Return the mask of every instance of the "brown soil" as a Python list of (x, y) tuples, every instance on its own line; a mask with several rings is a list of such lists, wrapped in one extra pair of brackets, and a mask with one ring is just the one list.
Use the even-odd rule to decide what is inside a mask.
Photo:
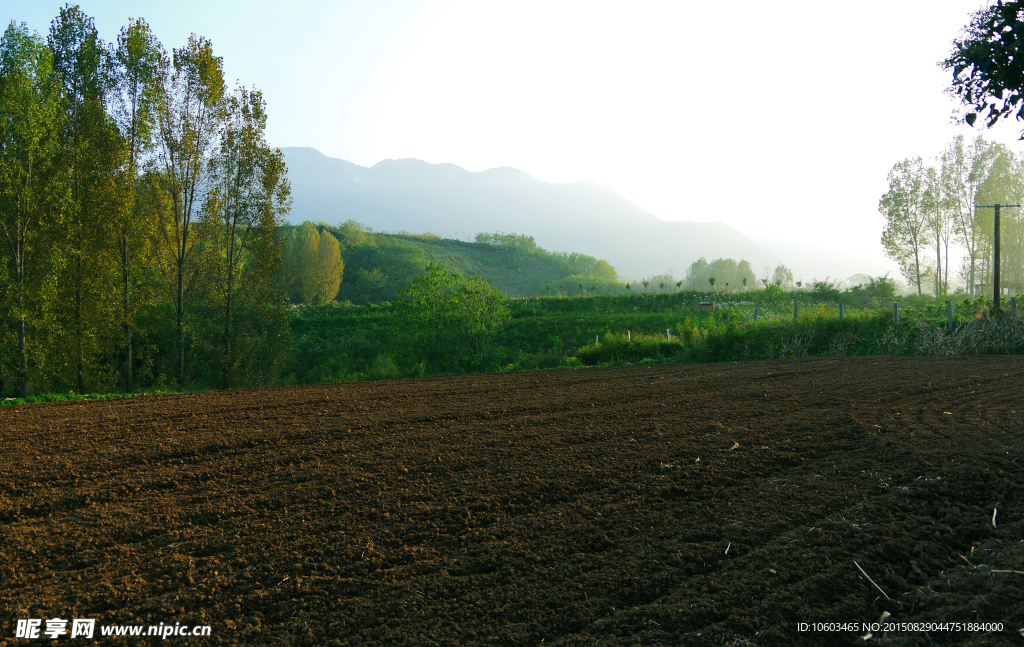
[[(864, 645), (862, 626), (889, 612), (888, 622), (1003, 622), (1002, 632), (877, 631), (869, 645), (1022, 645), (1024, 572), (1024, 479), (1022, 468), (1024, 357), (865, 357), (497, 374), (372, 383), (283, 388), (1, 408), (0, 417), (0, 645), (39, 644), (14, 638), (17, 618), (96, 618), (99, 624), (210, 623), (212, 638), (171, 638), (168, 644), (427, 645)], [(799, 623), (857, 623), (856, 631), (800, 631)], [(93, 644), (63, 637), (58, 644)]]

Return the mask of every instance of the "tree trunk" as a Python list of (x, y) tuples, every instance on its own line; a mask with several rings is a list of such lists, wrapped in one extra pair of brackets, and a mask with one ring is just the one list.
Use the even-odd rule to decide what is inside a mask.
[(948, 240), (948, 235), (944, 243), (945, 250), (945, 263), (943, 277), (943, 282), (944, 288), (948, 293), (948, 275), (949, 263)]
[(224, 327), (225, 343), (224, 383), (225, 388), (231, 388), (231, 367), (230, 354), (231, 350), (230, 346), (232, 303), (232, 295), (229, 290), (227, 297), (226, 304), (225, 329)]
[[(989, 278), (990, 274), (989, 260), (986, 253), (986, 256), (982, 265), (981, 279), (981, 283), (983, 287), (985, 282)], [(984, 298), (984, 286), (978, 295), (978, 297)]]
[[(29, 376), (27, 358), (25, 331), (25, 322), (23, 310), (18, 318), (17, 328), (21, 385), (21, 397), (26, 398), (29, 396)], [(22, 306), (22, 300), (19, 296), (19, 306)]]
[(132, 328), (130, 318), (130, 261), (128, 251), (128, 241), (126, 235), (122, 239), (122, 260), (124, 293), (123, 297), (125, 345), (124, 354), (125, 376), (125, 391), (129, 393), (133, 390), (132, 355)]
[(76, 372), (78, 395), (84, 394), (83, 356), (84, 354), (83, 343), (84, 329), (82, 311), (82, 285), (83, 281), (81, 256), (82, 252), (82, 235), (80, 229), (78, 235), (78, 254), (76, 258), (75, 299), (76, 356)]
[(972, 252), (970, 262), (970, 280), (969, 293), (971, 298), (974, 299), (975, 281), (975, 258)]
[(183, 309), (183, 294), (184, 278), (183, 274), (184, 268), (183, 261), (185, 261), (180, 255), (177, 264), (177, 284), (176, 307), (177, 339), (177, 361), (178, 387), (183, 390), (185, 381), (184, 344)]
[(921, 276), (920, 267), (919, 252), (915, 247), (915, 259), (916, 279), (919, 296), (922, 294), (921, 285)]

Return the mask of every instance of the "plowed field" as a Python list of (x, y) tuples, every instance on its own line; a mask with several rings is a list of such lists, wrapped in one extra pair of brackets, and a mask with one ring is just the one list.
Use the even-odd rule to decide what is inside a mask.
[[(1024, 414), (1024, 357), (851, 358), (527, 372), (6, 407), (0, 413), (0, 645), (39, 644), (15, 637), (18, 619), (93, 618), (100, 625), (211, 625), (211, 637), (127, 638), (118, 644), (473, 645), (857, 645), (886, 612), (869, 645), (1021, 645), (1024, 626)], [(64, 637), (57, 644), (92, 644), (106, 640)]]

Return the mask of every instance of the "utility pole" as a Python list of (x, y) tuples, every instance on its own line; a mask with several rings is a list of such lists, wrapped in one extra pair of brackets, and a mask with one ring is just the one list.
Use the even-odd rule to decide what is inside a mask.
[(976, 209), (994, 207), (994, 250), (993, 285), (994, 299), (993, 310), (996, 311), (1000, 310), (1000, 298), (1001, 294), (1000, 283), (1000, 213), (1001, 207), (1012, 208), (1018, 208), (1022, 205), (1001, 205), (997, 203), (993, 205), (976, 205)]

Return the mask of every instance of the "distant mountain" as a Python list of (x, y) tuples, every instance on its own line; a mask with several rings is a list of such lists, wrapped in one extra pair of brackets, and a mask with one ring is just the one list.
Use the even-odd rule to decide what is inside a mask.
[(510, 232), (533, 236), (539, 246), (552, 251), (579, 252), (609, 261), (621, 275), (638, 279), (672, 270), (681, 279), (691, 262), (701, 257), (747, 259), (759, 274), (762, 267), (777, 263), (774, 257), (738, 231), (722, 223), (670, 222), (661, 220), (606, 187), (592, 182), (554, 183), (542, 181), (509, 166), (473, 173), (452, 164), (432, 164), (414, 159), (384, 160), (369, 168), (329, 157), (312, 148), (284, 148), (294, 202), (290, 218), (293, 223), (309, 220), (337, 224), (352, 219), (380, 231), (432, 232), (450, 238), (472, 239), (477, 233)]

